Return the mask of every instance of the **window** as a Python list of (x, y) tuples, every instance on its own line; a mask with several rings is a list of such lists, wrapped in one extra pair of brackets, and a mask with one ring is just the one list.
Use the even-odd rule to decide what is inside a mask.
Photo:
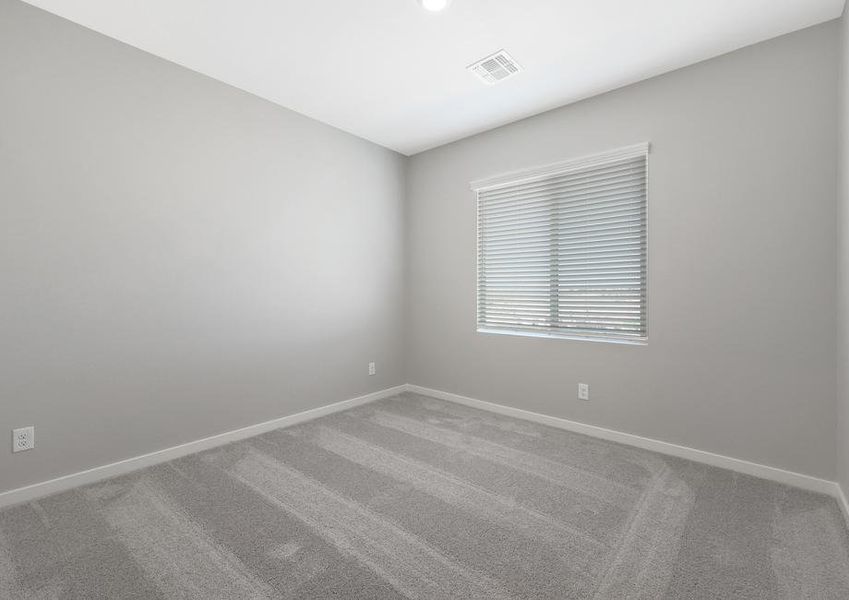
[(505, 333), (643, 343), (647, 338), (647, 172), (648, 143), (599, 155), (474, 183), (477, 196), (478, 229), (477, 327), (480, 332)]

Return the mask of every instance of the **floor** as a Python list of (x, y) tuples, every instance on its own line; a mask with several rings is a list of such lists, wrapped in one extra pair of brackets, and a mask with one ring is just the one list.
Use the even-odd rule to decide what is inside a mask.
[(0, 599), (399, 599), (757, 599), (849, 599), (849, 538), (836, 502), (830, 498), (718, 469), (412, 394), (402, 395), (0, 512)]

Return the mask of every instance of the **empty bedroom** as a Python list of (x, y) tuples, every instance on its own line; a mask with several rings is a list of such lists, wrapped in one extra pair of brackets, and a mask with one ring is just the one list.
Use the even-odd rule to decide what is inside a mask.
[(849, 21), (844, 0), (147, 0), (0, 0), (0, 600), (848, 600), (849, 587)]

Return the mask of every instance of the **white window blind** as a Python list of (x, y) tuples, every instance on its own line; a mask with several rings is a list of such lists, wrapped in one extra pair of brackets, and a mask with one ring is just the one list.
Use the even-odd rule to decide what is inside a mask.
[(478, 238), (477, 325), (479, 331), (642, 342), (647, 339), (647, 143), (599, 155), (474, 183), (478, 207)]

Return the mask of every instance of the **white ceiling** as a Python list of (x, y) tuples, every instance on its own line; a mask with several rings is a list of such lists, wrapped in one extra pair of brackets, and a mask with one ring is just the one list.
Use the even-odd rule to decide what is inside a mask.
[[(54, 0), (29, 0), (29, 3), (134, 46), (400, 152), (412, 154), (531, 115), (840, 16), (845, 0), (455, 0), (443, 14), (423, 11), (415, 0)], [(504, 47), (525, 71), (494, 86), (486, 86), (465, 70), (465, 66)]]

